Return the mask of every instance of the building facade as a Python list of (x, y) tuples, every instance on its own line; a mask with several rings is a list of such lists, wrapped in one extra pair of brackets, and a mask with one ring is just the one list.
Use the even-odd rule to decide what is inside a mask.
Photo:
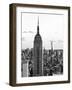
[(37, 33), (34, 39), (34, 43), (33, 54), (33, 76), (43, 76), (43, 66), (42, 53), (42, 39), (39, 32), (39, 21), (38, 19), (37, 32)]

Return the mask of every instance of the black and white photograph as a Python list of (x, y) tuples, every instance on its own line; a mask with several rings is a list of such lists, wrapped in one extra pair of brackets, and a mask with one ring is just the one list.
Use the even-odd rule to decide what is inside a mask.
[(14, 7), (12, 7), (14, 11), (13, 12), (13, 22), (12, 22), (14, 26), (13, 29), (13, 31), (15, 35), (14, 37), (16, 37), (14, 40), (15, 44), (14, 45), (16, 48), (13, 49), (15, 53), (13, 54), (15, 55), (13, 63), (14, 65), (12, 73), (15, 73), (14, 76), (15, 83), (21, 85), (33, 84), (34, 85), (42, 84), (47, 83), (45, 84), (56, 83), (65, 83), (69, 82), (70, 78), (70, 64), (69, 66), (70, 60), (70, 56), (69, 58), (70, 52), (70, 15), (70, 9), (69, 7), (55, 6), (37, 5), (18, 4), (17, 4), (15, 4)]
[[(38, 14), (30, 13), (22, 13), (22, 34), (21, 38), (22, 36), (21, 44), (22, 42), (21, 53), (21, 76), (24, 77), (28, 77), (41, 76), (45, 76), (62, 75), (63, 73), (63, 33), (64, 35), (63, 28), (63, 23), (64, 25), (63, 19), (63, 15), (53, 13), (49, 14), (44, 14), (40, 13), (38, 16)], [(60, 29), (59, 27), (60, 25)]]

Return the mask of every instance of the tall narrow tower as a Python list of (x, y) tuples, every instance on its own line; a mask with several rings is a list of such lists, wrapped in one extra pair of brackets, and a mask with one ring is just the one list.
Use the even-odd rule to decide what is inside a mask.
[(51, 41), (51, 50), (53, 50), (53, 41)]
[(33, 66), (33, 76), (42, 76), (43, 74), (43, 70), (42, 66), (43, 68), (42, 61), (42, 41), (41, 37), (39, 33), (39, 19), (38, 19), (37, 32), (37, 33), (34, 39), (34, 47), (33, 60), (34, 61)]

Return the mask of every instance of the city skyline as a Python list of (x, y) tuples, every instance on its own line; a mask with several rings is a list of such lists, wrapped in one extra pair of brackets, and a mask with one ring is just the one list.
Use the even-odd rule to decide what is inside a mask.
[[(25, 14), (25, 12), (22, 16), (22, 38), (21, 36), (22, 40), (22, 49), (31, 48), (33, 47), (34, 36), (35, 36), (37, 28), (37, 21), (39, 16), (39, 24), (40, 32), (43, 42), (43, 48), (50, 49), (51, 47), (51, 43), (49, 42), (53, 41), (53, 48), (55, 49), (59, 49), (57, 48), (62, 49), (63, 49), (63, 24), (62, 26), (63, 22), (63, 14), (62, 16), (56, 15), (43, 15), (29, 14)], [(53, 22), (48, 18), (52, 17), (53, 21)], [(54, 20), (54, 17), (57, 17), (59, 19)], [(58, 26), (60, 26), (61, 24), (61, 28), (58, 28)], [(60, 20), (59, 18), (60, 16)], [(52, 28), (51, 26), (52, 24)], [(43, 18), (44, 17), (46, 18)], [(59, 25), (56, 25), (57, 24)]]
[[(37, 31), (35, 36), (34, 37), (33, 45), (33, 49), (29, 49), (29, 48), (26, 49), (21, 51), (22, 61), (21, 66), (22, 64), (21, 71), (22, 72), (21, 75), (22, 77), (26, 77), (24, 76), (29, 77), (27, 76), (32, 77), (36, 76), (34, 77), (41, 76), (53, 76), (55, 74), (63, 74), (63, 49), (57, 50), (59, 49), (55, 50), (54, 51), (53, 44), (55, 41), (50, 41), (51, 43), (51, 50), (48, 50), (48, 51), (44, 49), (44, 51), (42, 46), (44, 42), (43, 43), (42, 38), (40, 34), (39, 20), (39, 16), (38, 18), (37, 27)], [(25, 31), (24, 33), (26, 33)]]

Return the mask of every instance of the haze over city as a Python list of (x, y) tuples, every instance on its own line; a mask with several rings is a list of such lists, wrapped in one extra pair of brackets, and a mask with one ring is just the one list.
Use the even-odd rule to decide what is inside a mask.
[(51, 47), (51, 41), (53, 41), (53, 48), (56, 49), (60, 49), (58, 48), (63, 49), (63, 40), (64, 36), (63, 38), (64, 34), (64, 30), (62, 29), (64, 29), (63, 24), (64, 26), (63, 18), (64, 20), (63, 15), (49, 14), (31, 14), (23, 13), (22, 16), (22, 49), (29, 48), (33, 48), (33, 44), (35, 33), (36, 35), (37, 30), (38, 16), (39, 18), (39, 24), (40, 34), (42, 38), (43, 44), (43, 48), (50, 49)]

